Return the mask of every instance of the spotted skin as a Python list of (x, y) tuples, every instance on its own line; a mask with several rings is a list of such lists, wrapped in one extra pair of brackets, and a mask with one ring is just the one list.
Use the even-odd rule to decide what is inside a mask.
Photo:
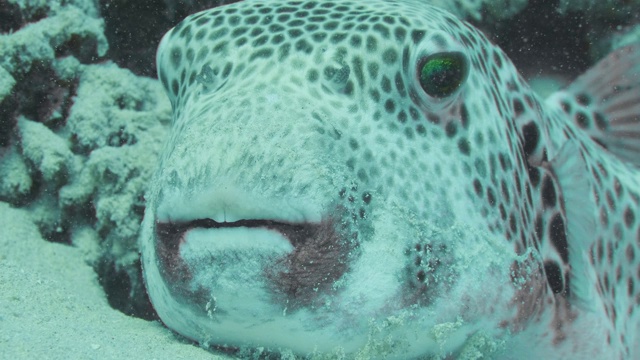
[[(203, 344), (291, 351), (296, 354), (365, 354), (374, 358), (461, 357), (473, 348), (492, 358), (584, 358), (589, 356), (625, 359), (639, 356), (640, 246), (638, 169), (602, 148), (568, 116), (560, 101), (542, 101), (531, 91), (504, 53), (468, 24), (439, 9), (410, 1), (248, 1), (209, 10), (188, 17), (164, 37), (157, 54), (159, 76), (173, 105), (173, 127), (150, 191), (141, 238), (145, 279), (150, 297), (162, 320), (172, 329)], [(421, 88), (418, 68), (427, 56), (445, 53), (461, 54), (467, 71), (460, 86), (445, 97), (432, 97)], [(475, 345), (480, 338), (493, 345), (482, 348)], [(567, 94), (563, 101), (581, 102)]]

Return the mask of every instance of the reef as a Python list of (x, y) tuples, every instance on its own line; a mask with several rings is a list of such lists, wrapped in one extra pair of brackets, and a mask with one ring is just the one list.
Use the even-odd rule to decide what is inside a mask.
[(130, 71), (119, 67), (107, 58), (108, 44), (98, 9), (89, 2), (1, 1), (3, 33), (0, 37), (0, 140), (0, 200), (26, 210), (45, 240), (73, 245), (78, 233), (90, 229), (96, 233), (96, 248), (86, 260), (95, 268), (112, 306), (130, 314), (151, 318), (153, 314), (147, 302), (139, 270), (137, 246), (137, 233), (144, 209), (144, 193), (170, 119), (170, 106), (158, 82), (150, 78), (136, 76)]

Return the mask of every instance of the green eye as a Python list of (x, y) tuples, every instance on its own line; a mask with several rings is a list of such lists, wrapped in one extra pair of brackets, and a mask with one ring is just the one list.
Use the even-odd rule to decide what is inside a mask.
[(436, 98), (443, 98), (451, 95), (461, 86), (466, 77), (468, 72), (466, 59), (460, 52), (446, 52), (444, 53), (439, 53), (426, 57), (419, 62), (419, 78), (420, 84), (424, 91), (429, 95)]

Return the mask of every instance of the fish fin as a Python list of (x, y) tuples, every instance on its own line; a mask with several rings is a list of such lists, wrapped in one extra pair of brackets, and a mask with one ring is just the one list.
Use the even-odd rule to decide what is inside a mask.
[(566, 221), (566, 231), (569, 254), (569, 262), (571, 269), (571, 276), (569, 281), (570, 299), (576, 305), (586, 310), (594, 310), (596, 305), (595, 285), (597, 276), (591, 262), (590, 248), (595, 240), (594, 235), (596, 231), (596, 220), (593, 211), (596, 207), (592, 188), (587, 176), (588, 168), (580, 148), (575, 140), (570, 140), (561, 147), (556, 157), (546, 165), (552, 172), (560, 188), (563, 200), (563, 204)]
[(623, 160), (640, 167), (640, 42), (614, 51), (577, 79), (565, 89), (551, 96), (547, 101), (558, 101), (564, 112), (568, 114), (576, 125), (586, 131), (593, 140)]

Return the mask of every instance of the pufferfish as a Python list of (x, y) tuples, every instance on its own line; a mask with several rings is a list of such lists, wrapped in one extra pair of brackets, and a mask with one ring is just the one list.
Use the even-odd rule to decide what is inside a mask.
[(149, 190), (140, 241), (146, 287), (153, 305), (166, 327), (211, 348), (306, 357), (323, 356), (349, 358), (640, 359), (640, 45), (618, 49), (566, 88), (543, 100), (531, 90), (504, 53), (472, 26), (439, 9), (414, 0), (276, 1), (254, 0), (208, 10), (188, 17), (164, 36), (157, 53), (158, 75), (173, 106), (173, 126)]

